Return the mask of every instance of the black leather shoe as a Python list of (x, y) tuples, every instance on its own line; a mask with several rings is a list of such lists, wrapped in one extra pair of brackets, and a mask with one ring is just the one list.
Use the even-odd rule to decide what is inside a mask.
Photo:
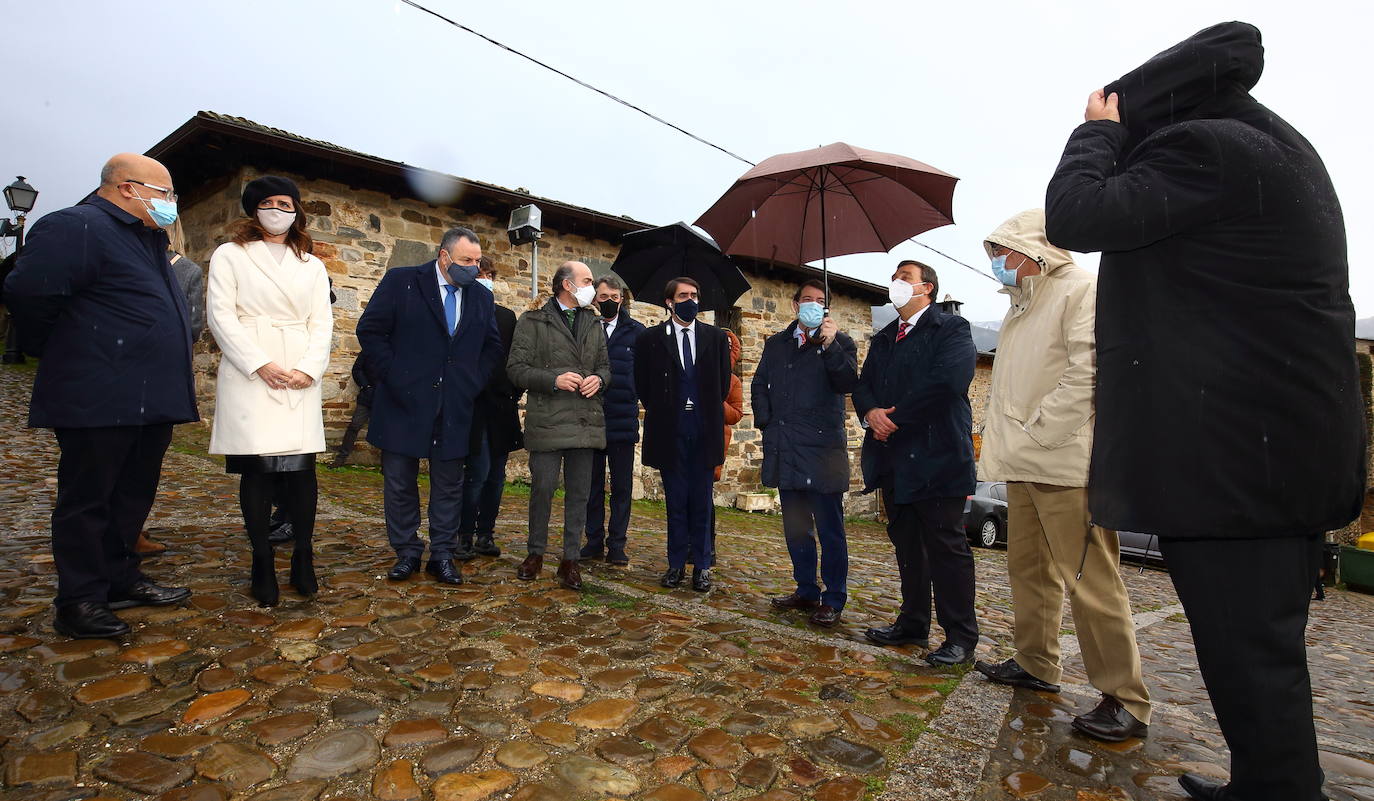
[(669, 567), (663, 574), (660, 580), (660, 586), (667, 588), (676, 588), (680, 586), (684, 577), (684, 568), (675, 568)]
[(54, 619), (54, 629), (61, 635), (75, 639), (86, 639), (120, 637), (130, 633), (130, 627), (113, 614), (106, 604), (94, 602), (83, 602), (57, 607)]
[(867, 629), (864, 636), (871, 641), (881, 645), (890, 646), (913, 644), (923, 648), (928, 648), (929, 642), (927, 637), (907, 632), (898, 623), (884, 627)]
[(426, 571), (439, 582), (451, 585), (461, 585), (464, 580), (460, 570), (454, 563), (452, 559), (431, 559), (428, 563)]
[(1191, 798), (1201, 801), (1214, 801), (1221, 798), (1225, 785), (1217, 781), (1192, 773), (1186, 773), (1178, 778), (1179, 784)]
[(388, 580), (395, 581), (402, 581), (408, 578), (419, 569), (420, 563), (420, 559), (415, 557), (406, 557), (398, 557), (393, 567), (387, 575)]
[(1132, 737), (1145, 737), (1148, 733), (1148, 725), (1138, 720), (1122, 706), (1116, 698), (1104, 694), (1102, 699), (1094, 709), (1087, 713), (1074, 718), (1072, 722), (1073, 728), (1090, 737), (1107, 742), (1120, 742)]
[(123, 591), (109, 593), (108, 608), (113, 609), (121, 609), (139, 606), (161, 606), (175, 604), (188, 599), (192, 592), (187, 588), (160, 586), (146, 579), (141, 579)]
[(770, 604), (773, 608), (782, 610), (803, 609), (814, 609), (819, 605), (819, 601), (810, 599), (803, 598), (795, 591), (788, 595), (779, 597), (770, 598)]
[(986, 676), (990, 681), (1001, 684), (1025, 688), (1037, 691), (1052, 693), (1059, 693), (1062, 689), (1057, 685), (1046, 682), (1025, 671), (1012, 657), (1000, 663), (991, 663), (980, 660), (976, 662), (974, 666), (976, 670)]
[(293, 525), (288, 521), (283, 521), (273, 526), (268, 533), (268, 542), (275, 544), (282, 544), (294, 541), (294, 532)]
[(605, 561), (609, 564), (617, 566), (628, 566), (630, 561), (626, 553), (622, 550), (610, 549), (607, 553)]
[(477, 533), (474, 549), (477, 554), (482, 556), (495, 557), (500, 556), (501, 550), (494, 542), (494, 538), (492, 534), (488, 533)]
[(582, 547), (579, 553), (579, 559), (592, 561), (604, 559), (604, 549), (601, 543), (593, 544), (589, 542)]
[(832, 607), (827, 605), (820, 605), (808, 619), (811, 624), (823, 627), (831, 627), (837, 624), (841, 617), (841, 610)]
[(693, 591), (704, 592), (708, 591), (712, 588), (711, 573), (711, 568), (694, 568), (691, 581)]
[(950, 666), (970, 662), (973, 658), (973, 651), (962, 646), (946, 642), (936, 650), (926, 656), (926, 661), (933, 666)]
[(460, 561), (470, 561), (476, 558), (477, 554), (473, 547), (472, 534), (461, 534), (458, 539), (457, 548), (453, 555), (453, 559)]

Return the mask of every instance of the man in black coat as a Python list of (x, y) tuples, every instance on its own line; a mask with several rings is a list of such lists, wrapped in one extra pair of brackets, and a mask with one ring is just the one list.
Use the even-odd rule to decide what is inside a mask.
[(730, 368), (728, 339), (719, 328), (697, 321), (699, 284), (691, 278), (673, 278), (665, 285), (664, 304), (672, 312), (670, 320), (642, 331), (635, 342), (635, 384), (645, 411), (642, 463), (661, 472), (667, 515), (667, 569), (659, 582), (670, 589), (681, 585), (687, 560), (693, 561), (692, 588), (700, 592), (710, 590), (712, 485), (714, 467), (724, 463), (724, 400), (729, 388)]
[[(465, 469), (463, 505), (460, 524), (460, 547), (456, 559), (469, 560), (478, 555), (497, 557), (501, 552), (494, 540), (494, 528), (503, 495), (509, 453), (523, 447), (518, 408), (519, 399), (524, 392), (511, 382), (505, 370), (497, 368), (478, 398)], [(502, 341), (501, 365), (509, 357), (517, 316), (508, 308), (496, 303), (494, 308), (497, 327)], [(479, 262), (478, 282), (494, 292), (497, 271), (490, 258), (484, 255)]]
[(462, 584), (463, 578), (453, 559), (456, 553), (463, 492), (463, 463), (467, 454), (476, 398), (501, 360), (503, 351), (495, 319), (492, 292), (476, 281), (481, 250), (477, 234), (459, 226), (444, 233), (436, 260), (418, 266), (393, 268), (384, 275), (357, 324), (357, 336), (376, 384), (367, 441), (381, 450), (384, 481), (384, 509), (389, 543), (398, 557), (387, 578), (400, 582), (418, 570), (426, 544), (417, 535), (419, 525), (418, 462), (428, 458), (430, 482), (430, 559), (426, 570), (443, 584)]
[[(772, 599), (772, 606), (781, 609), (814, 609), (809, 621), (824, 628), (837, 624), (847, 599), (847, 544), (844, 522), (843, 496), (850, 484), (844, 400), (857, 386), (857, 347), (826, 313), (828, 307), (824, 283), (810, 278), (797, 289), (792, 302), (799, 318), (767, 340), (752, 380), (751, 393), (755, 427), (763, 432), (762, 484), (779, 489), (784, 533), (797, 590), (786, 596)], [(817, 584), (817, 539), (821, 548), (820, 571), (824, 592)]]
[(962, 522), (964, 500), (975, 488), (971, 409), (967, 394), (975, 370), (976, 352), (967, 320), (930, 306), (938, 291), (938, 277), (934, 269), (909, 259), (898, 264), (889, 293), (899, 317), (873, 337), (853, 398), (854, 407), (868, 430), (861, 451), (865, 491), (880, 489), (901, 577), (903, 604), (895, 624), (865, 631), (868, 638), (882, 645), (914, 643), (928, 648), (932, 585), (938, 621), (945, 632), (945, 642), (926, 658), (933, 666), (971, 662), (979, 634), (974, 607), (974, 563)]
[(1260, 32), (1234, 21), (1203, 30), (1090, 96), (1085, 122), (1072, 133), (1047, 192), (1047, 234), (1056, 245), (1079, 251), (1101, 251), (1096, 326), (1098, 361), (1097, 420), (1090, 472), (1090, 507), (1095, 524), (1158, 534), (1176, 590), (1189, 618), (1201, 671), (1232, 755), (1231, 781), (1226, 787), (1188, 773), (1180, 781), (1194, 798), (1306, 800), (1322, 798), (1303, 632), (1324, 532), (1340, 528), (1360, 514), (1365, 476), (1362, 401), (1353, 348), (1353, 308), (1349, 298), (1345, 232), (1339, 201), (1321, 160), (1304, 137), (1248, 94), (1264, 69)]
[[(607, 275), (597, 280), (595, 304), (600, 316), (600, 323), (606, 333), (612, 380), (603, 402), (606, 431), (606, 448), (593, 451), (592, 476), (585, 530), (586, 541), (580, 555), (585, 560), (604, 558), (609, 564), (621, 566), (629, 564), (626, 547), (631, 507), (635, 446), (639, 439), (639, 401), (634, 382), (634, 349), (638, 336), (646, 328), (631, 317), (624, 287), (615, 275)], [(607, 525), (605, 488), (607, 468), (610, 472), (609, 526)]]
[[(355, 446), (357, 438), (370, 419), (372, 400), (375, 390), (375, 384), (367, 368), (365, 356), (360, 351), (351, 368), (351, 376), (358, 389), (352, 415), (330, 466), (334, 468), (339, 468), (345, 465)], [(279, 541), (268, 537), (274, 542)]]
[(30, 408), (29, 427), (54, 429), (61, 452), (56, 503), (52, 517), (52, 546), (58, 581), (54, 627), (62, 635), (75, 638), (119, 637), (130, 631), (110, 608), (178, 603), (191, 595), (189, 589), (158, 586), (141, 574), (135, 543), (155, 499), (162, 461), (176, 423), (198, 420), (193, 384), (188, 304), (168, 262), (165, 227), (175, 221), (176, 197), (168, 170), (159, 162), (137, 154), (119, 154), (104, 165), (99, 190), (79, 205), (49, 214), (35, 224), (15, 268), (5, 281), (5, 296), (18, 327), (21, 345), (30, 355), (41, 356)]

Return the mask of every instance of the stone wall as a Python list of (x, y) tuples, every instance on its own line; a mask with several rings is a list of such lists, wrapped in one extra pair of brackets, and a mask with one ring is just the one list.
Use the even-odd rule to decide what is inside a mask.
[[(452, 207), (437, 207), (419, 201), (285, 173), (300, 185), (316, 254), (326, 265), (337, 296), (331, 363), (322, 388), (327, 439), (333, 447), (349, 421), (357, 388), (350, 380), (350, 369), (359, 347), (353, 330), (381, 276), (391, 267), (418, 264), (434, 258), (443, 231), (460, 224), (479, 234), (485, 254), (494, 260), (498, 274), (495, 286), (496, 302), (520, 312), (530, 307), (530, 247), (509, 245), (504, 221)], [(753, 428), (748, 386), (766, 338), (787, 325), (795, 317), (790, 303), (795, 283), (756, 273), (748, 276), (753, 288), (738, 300), (737, 331), (743, 346), (741, 370), (745, 397), (745, 416), (733, 433), (716, 495), (718, 504), (733, 504), (737, 492), (760, 492), (761, 434)], [(182, 210), (188, 256), (206, 268), (214, 248), (227, 239), (227, 226), (242, 216), (239, 198), (244, 185), (259, 173), (246, 169)], [(616, 255), (617, 245), (545, 228), (539, 251), (540, 303), (546, 301), (548, 280), (557, 265), (572, 258), (587, 263), (598, 276), (608, 271)], [(868, 302), (836, 291), (831, 316), (857, 341), (860, 365), (867, 352), (871, 317)], [(196, 347), (197, 389), (205, 419), (213, 414), (215, 370), (220, 356), (208, 332)], [(981, 358), (972, 393), (976, 429), (980, 426), (991, 362)], [(847, 425), (851, 456), (852, 490), (861, 489), (858, 454), (863, 432), (852, 414)], [(637, 469), (635, 497), (662, 497), (656, 471)], [(648, 326), (663, 321), (667, 312), (651, 304), (635, 302), (630, 313)], [(876, 512), (875, 497), (851, 493), (846, 506), (852, 515)], [(528, 479), (525, 453), (512, 454), (508, 472), (510, 479)], [(352, 461), (376, 464), (379, 455), (361, 439)], [(715, 323), (726, 314), (705, 313), (703, 320)]]

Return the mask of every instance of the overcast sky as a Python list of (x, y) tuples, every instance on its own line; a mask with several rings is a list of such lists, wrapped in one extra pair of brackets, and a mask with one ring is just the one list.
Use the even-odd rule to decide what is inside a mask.
[[(1044, 187), (1091, 91), (1204, 26), (1233, 18), (1255, 23), (1265, 35), (1267, 70), (1253, 93), (1311, 139), (1332, 173), (1351, 233), (1352, 294), (1360, 317), (1374, 315), (1374, 276), (1359, 267), (1363, 243), (1353, 237), (1374, 212), (1370, 104), (1360, 95), (1371, 74), (1365, 28), (1352, 3), (1194, 0), (1120, 4), (1071, 0), (1027, 2), (805, 2), (798, 0), (695, 0), (691, 3), (527, 0), (509, 3), (421, 0), (429, 7), (672, 121), (751, 160), (839, 141), (916, 158), (962, 178), (954, 194), (955, 225), (922, 234), (921, 241), (986, 270), (981, 240), (1006, 217), (1043, 203)], [(0, 186), (22, 173), (42, 193), (34, 217), (75, 202), (96, 184), (100, 164), (115, 151), (144, 151), (201, 109), (234, 115), (371, 154), (659, 224), (695, 220), (748, 166), (394, 0), (148, 0), (135, 4), (73, 1), (4, 3), (6, 87), (0, 132)], [(885, 285), (898, 258), (919, 258), (940, 270), (943, 291), (963, 300), (971, 320), (999, 320), (1007, 307), (995, 284), (910, 243), (890, 254), (831, 259), (831, 269)]]

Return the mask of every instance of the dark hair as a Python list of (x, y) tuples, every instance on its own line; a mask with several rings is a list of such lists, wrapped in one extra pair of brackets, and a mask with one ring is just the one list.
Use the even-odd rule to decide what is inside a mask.
[(574, 271), (571, 266), (572, 262), (566, 262), (556, 269), (551, 280), (551, 292), (556, 299), (560, 291), (561, 283), (565, 280), (572, 280), (574, 276)]
[(792, 300), (795, 303), (799, 302), (802, 292), (808, 288), (813, 288), (821, 290), (826, 296), (826, 300), (828, 303), (828, 294), (825, 285), (820, 279), (810, 278), (801, 283), (795, 292)]
[(464, 227), (457, 227), (447, 230), (443, 235), (438, 250), (447, 250), (453, 246), (460, 239), (465, 239), (480, 246), (480, 241), (476, 233), (469, 229)]
[(904, 260), (898, 263), (896, 270), (900, 270), (903, 266), (914, 265), (920, 269), (922, 283), (923, 282), (932, 284), (932, 289), (930, 295), (931, 304), (937, 301), (939, 294), (939, 285), (938, 276), (934, 268), (915, 260)]
[(623, 293), (625, 289), (622, 283), (617, 277), (612, 274), (606, 274), (596, 280), (594, 286), (599, 287), (603, 284), (607, 285), (612, 291), (619, 291)]
[(479, 274), (484, 273), (489, 273), (494, 277), (498, 274), (493, 261), (490, 257), (483, 255), (479, 260), (478, 266)]
[(664, 301), (672, 300), (678, 289), (678, 285), (685, 284), (695, 288), (700, 295), (700, 284), (695, 280), (689, 277), (678, 277), (668, 281), (665, 286), (664, 295)]
[[(306, 231), (306, 218), (300, 204), (296, 204), (296, 215), (286, 234), (286, 243), (299, 259), (305, 254), (313, 253), (313, 240)], [(252, 241), (264, 240), (268, 234), (255, 215), (243, 218), (231, 224), (230, 231), (231, 241), (242, 246)]]

